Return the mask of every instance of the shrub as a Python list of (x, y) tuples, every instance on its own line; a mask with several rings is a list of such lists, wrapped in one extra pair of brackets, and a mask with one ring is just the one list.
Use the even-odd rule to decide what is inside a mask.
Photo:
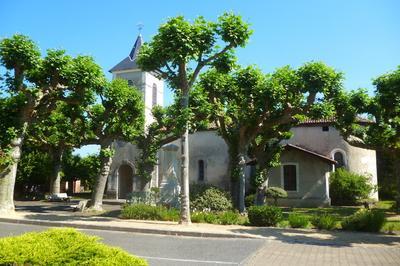
[(208, 184), (196, 183), (191, 183), (189, 189), (190, 201), (192, 201), (196, 199), (204, 193), (207, 189), (214, 188), (218, 188), (212, 185)]
[(191, 202), (191, 206), (192, 210), (201, 211), (224, 211), (231, 210), (233, 207), (229, 194), (219, 189), (214, 187), (210, 187), (200, 194)]
[(379, 232), (382, 228), (386, 220), (385, 215), (382, 211), (377, 210), (373, 210), (361, 209), (354, 214), (344, 219), (341, 224), (342, 225), (342, 229), (347, 230), (361, 231), (370, 232)]
[(156, 200), (156, 195), (154, 191), (152, 190), (148, 191), (140, 191), (132, 192), (127, 195), (127, 203), (134, 204), (141, 204), (154, 205), (158, 202)]
[(370, 183), (370, 179), (366, 176), (350, 172), (342, 168), (338, 168), (334, 173), (331, 173), (330, 180), (330, 194), (333, 204), (338, 205), (356, 205), (358, 200), (368, 198), (374, 187)]
[(294, 213), (290, 213), (288, 219), (289, 225), (293, 228), (307, 228), (309, 223), (309, 217), (305, 215), (292, 212)]
[(247, 208), (256, 204), (254, 204), (255, 202), (256, 194), (251, 194), (245, 197), (245, 207)]
[(287, 198), (287, 193), (284, 189), (277, 187), (267, 187), (265, 193), (267, 198), (271, 198), (274, 199), (274, 205), (276, 206), (279, 198)]
[(322, 213), (324, 214), (318, 214), (313, 217), (311, 222), (313, 226), (317, 227), (315, 228), (322, 230), (320, 229), (331, 230), (336, 228), (336, 226), (337, 222), (335, 217), (326, 213)]
[(14, 237), (8, 237), (0, 239), (0, 265), (141, 265), (148, 265), (146, 261), (129, 254), (122, 249), (108, 246), (99, 242), (100, 238), (86, 235), (74, 229), (66, 228), (62, 229), (52, 229), (41, 232), (33, 232)]
[(256, 226), (274, 226), (278, 223), (283, 219), (282, 211), (280, 208), (273, 206), (268, 206), (264, 205), (266, 206), (251, 206), (248, 210), (248, 216), (250, 224)]
[(180, 216), (178, 210), (173, 208), (169, 209), (165, 207), (161, 206), (154, 206), (143, 204), (125, 204), (121, 211), (121, 216), (128, 219), (149, 220), (174, 221), (178, 221)]
[(224, 212), (194, 212), (191, 214), (191, 218), (192, 222), (197, 223), (202, 223), (221, 224), (226, 225), (239, 224), (243, 224), (244, 222), (241, 215), (237, 212), (233, 211), (226, 211)]

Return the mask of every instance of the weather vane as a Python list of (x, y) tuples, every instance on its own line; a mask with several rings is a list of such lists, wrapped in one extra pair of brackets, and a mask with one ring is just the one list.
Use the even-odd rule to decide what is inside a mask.
[(140, 22), (137, 24), (137, 26), (139, 31), (139, 35), (140, 34), (144, 26), (144, 24)]

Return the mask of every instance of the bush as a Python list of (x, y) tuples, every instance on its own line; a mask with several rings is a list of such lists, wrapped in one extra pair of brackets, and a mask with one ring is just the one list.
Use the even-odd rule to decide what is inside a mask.
[(290, 213), (288, 219), (289, 225), (293, 228), (307, 228), (309, 224), (309, 217), (305, 215), (292, 212), (294, 213)]
[(210, 187), (201, 193), (197, 194), (197, 197), (191, 202), (191, 206), (192, 210), (199, 211), (224, 211), (231, 210), (233, 207), (229, 194), (219, 189), (214, 187)]
[(273, 206), (268, 206), (264, 205), (266, 206), (251, 206), (248, 210), (248, 216), (250, 224), (256, 226), (276, 226), (276, 224), (280, 222), (283, 218), (282, 211), (280, 208)]
[(41, 232), (33, 232), (14, 237), (8, 237), (0, 239), (0, 265), (144, 265), (148, 265), (146, 261), (129, 254), (122, 249), (108, 246), (99, 242), (100, 238), (86, 235), (74, 229), (52, 229)]
[(179, 210), (173, 208), (169, 209), (165, 207), (161, 206), (154, 206), (143, 204), (125, 204), (121, 210), (121, 214), (122, 218), (142, 220), (150, 220), (173, 221), (178, 221), (180, 216)]
[(326, 213), (322, 213), (324, 214), (318, 214), (313, 217), (311, 222), (313, 226), (317, 227), (315, 228), (322, 230), (320, 229), (331, 230), (336, 228), (336, 226), (337, 222), (335, 217)]
[(347, 170), (340, 168), (333, 173), (331, 173), (330, 180), (330, 194), (332, 201), (333, 205), (356, 205), (358, 200), (368, 198), (374, 187), (370, 184), (370, 180), (368, 177), (347, 171)]
[(265, 193), (267, 198), (271, 198), (274, 199), (274, 205), (276, 206), (279, 198), (287, 198), (287, 193), (284, 189), (277, 187), (267, 187)]
[(256, 194), (251, 194), (245, 197), (245, 207), (247, 208), (254, 205), (255, 202)]
[(382, 228), (386, 221), (385, 214), (381, 211), (377, 210), (373, 210), (361, 209), (354, 214), (344, 219), (341, 224), (342, 225), (342, 229), (347, 230), (361, 231), (370, 232), (379, 232)]
[(154, 205), (157, 203), (155, 191), (154, 193), (153, 190), (149, 190), (151, 191), (140, 191), (132, 192), (127, 195), (127, 203), (134, 204), (139, 204)]

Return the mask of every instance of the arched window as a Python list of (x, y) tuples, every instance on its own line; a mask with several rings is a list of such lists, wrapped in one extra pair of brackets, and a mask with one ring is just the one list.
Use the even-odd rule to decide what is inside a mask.
[(344, 157), (342, 153), (338, 151), (339, 152), (335, 152), (334, 157), (334, 159), (337, 163), (337, 168), (340, 168), (345, 166)]
[(153, 106), (157, 105), (157, 86), (154, 82), (153, 84), (152, 91), (152, 106), (155, 107)]
[(199, 182), (203, 182), (205, 178), (204, 179), (205, 175), (205, 169), (204, 160), (199, 160), (198, 163), (198, 180)]
[(335, 168), (339, 168), (346, 167), (347, 165), (347, 161), (346, 154), (343, 150), (339, 149), (334, 149), (331, 153), (332, 159), (334, 159), (337, 163), (335, 167)]

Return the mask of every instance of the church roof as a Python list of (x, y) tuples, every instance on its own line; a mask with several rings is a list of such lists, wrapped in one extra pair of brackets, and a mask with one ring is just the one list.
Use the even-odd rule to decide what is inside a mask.
[(141, 34), (139, 34), (131, 51), (128, 56), (108, 71), (111, 72), (120, 71), (124, 70), (135, 69), (139, 68), (136, 62), (136, 59), (140, 49), (143, 42), (143, 38), (142, 38)]
[(332, 164), (336, 164), (337, 162), (334, 160), (324, 155), (311, 150), (307, 148), (296, 145), (291, 144), (287, 144), (283, 146), (286, 148), (284, 149), (293, 149), (306, 153), (315, 157), (323, 160), (328, 162)]

